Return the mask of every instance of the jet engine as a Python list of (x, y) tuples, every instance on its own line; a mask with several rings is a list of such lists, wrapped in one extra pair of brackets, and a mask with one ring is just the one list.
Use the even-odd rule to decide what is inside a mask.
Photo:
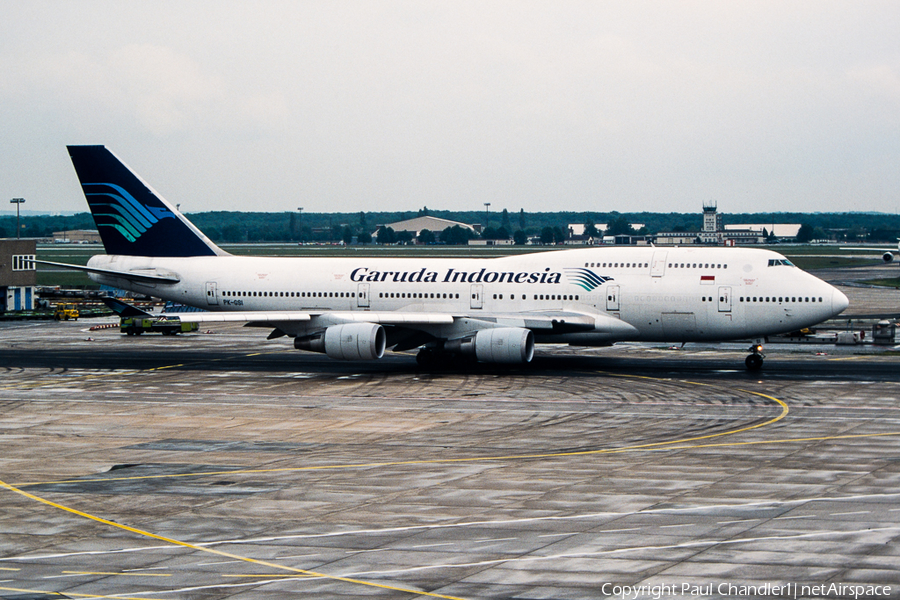
[(324, 353), (331, 358), (339, 360), (371, 360), (381, 358), (385, 352), (386, 344), (386, 334), (382, 326), (374, 323), (352, 323), (330, 326), (324, 332), (309, 336), (294, 338), (294, 347), (298, 349)]
[(894, 259), (894, 254), (891, 252), (885, 252), (882, 257), (884, 262), (887, 263), (892, 262)]
[(480, 330), (473, 335), (455, 340), (450, 340), (444, 345), (444, 350), (466, 354), (474, 354), (479, 361), (505, 364), (527, 363), (532, 360), (534, 352), (534, 335), (530, 330), (521, 328), (495, 328)]

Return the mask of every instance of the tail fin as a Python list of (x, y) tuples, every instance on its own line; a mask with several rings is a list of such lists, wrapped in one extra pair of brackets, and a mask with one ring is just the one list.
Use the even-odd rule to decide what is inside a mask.
[(227, 255), (111, 152), (103, 146), (66, 146), (69, 153), (107, 254), (158, 257), (181, 257)]

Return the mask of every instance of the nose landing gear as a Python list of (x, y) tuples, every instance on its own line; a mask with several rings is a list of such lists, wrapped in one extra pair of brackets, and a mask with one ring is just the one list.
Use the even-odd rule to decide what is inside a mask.
[(745, 360), (745, 365), (748, 371), (757, 371), (761, 369), (763, 364), (763, 360), (765, 356), (762, 352), (763, 346), (759, 343), (755, 343), (748, 349), (751, 353)]

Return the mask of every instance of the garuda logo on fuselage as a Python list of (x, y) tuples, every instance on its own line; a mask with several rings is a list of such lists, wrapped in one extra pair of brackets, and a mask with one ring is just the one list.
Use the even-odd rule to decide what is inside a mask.
[[(84, 183), (83, 186), (86, 197), (91, 207), (98, 227), (110, 227), (116, 230), (124, 237), (131, 242), (135, 241), (152, 226), (164, 218), (177, 218), (171, 211), (163, 207), (155, 207), (147, 206), (137, 201), (130, 193), (120, 186), (110, 183)], [(96, 197), (106, 197), (112, 201), (106, 202), (99, 201)]]
[(591, 270), (586, 268), (565, 268), (564, 270), (569, 281), (573, 284), (583, 288), (588, 292), (592, 291), (604, 283), (614, 279), (611, 277), (598, 275)]

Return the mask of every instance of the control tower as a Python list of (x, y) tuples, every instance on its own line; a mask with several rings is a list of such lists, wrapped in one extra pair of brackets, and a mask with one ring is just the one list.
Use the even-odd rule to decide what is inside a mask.
[(717, 203), (714, 201), (706, 201), (703, 205), (703, 233), (714, 234), (724, 230), (722, 216), (717, 213)]

